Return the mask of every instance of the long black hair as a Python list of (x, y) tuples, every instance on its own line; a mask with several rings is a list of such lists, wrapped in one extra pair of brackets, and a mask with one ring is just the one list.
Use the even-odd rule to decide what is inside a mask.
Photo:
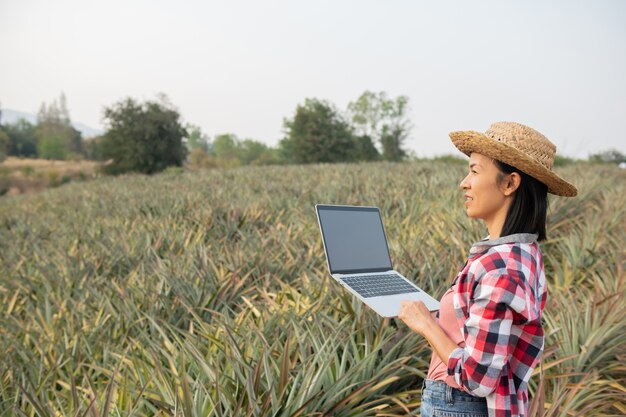
[(501, 182), (506, 174), (517, 172), (521, 177), (521, 182), (514, 194), (512, 203), (509, 208), (500, 236), (505, 236), (518, 233), (532, 233), (538, 235), (538, 240), (542, 241), (546, 239), (546, 218), (548, 206), (547, 186), (534, 178), (507, 164), (494, 160), (496, 166), (501, 172), (498, 176), (497, 181)]

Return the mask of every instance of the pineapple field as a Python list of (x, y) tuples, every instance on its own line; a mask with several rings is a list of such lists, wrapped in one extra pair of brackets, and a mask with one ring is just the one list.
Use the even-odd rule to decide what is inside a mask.
[[(171, 171), (153, 176), (130, 175), (75, 182), (37, 194), (0, 197), (0, 416), (399, 416), (419, 413), (421, 383), (428, 369), (431, 351), (426, 341), (395, 319), (382, 319), (341, 288), (329, 275), (314, 207), (316, 203), (378, 206), (382, 212), (394, 267), (438, 299), (463, 265), (471, 244), (488, 234), (481, 222), (467, 218), (459, 185), (468, 167), (453, 162), (419, 161), (415, 162), (256, 167), (192, 172)], [(626, 414), (626, 171), (613, 166), (576, 163), (557, 171), (580, 189), (578, 198), (549, 197), (548, 238), (542, 245), (549, 291), (544, 319), (546, 340), (542, 371), (537, 368), (530, 384), (531, 416), (605, 416)]]

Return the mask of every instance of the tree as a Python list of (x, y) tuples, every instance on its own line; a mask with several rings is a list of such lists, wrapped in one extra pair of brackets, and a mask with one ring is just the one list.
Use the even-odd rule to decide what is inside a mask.
[(306, 99), (304, 105), (298, 105), (293, 120), (285, 119), (284, 124), (286, 135), (281, 141), (280, 146), (283, 153), (290, 160), (297, 163), (334, 162), (352, 161), (356, 160), (355, 150), (356, 146), (350, 125), (344, 120), (330, 103), (316, 99)]
[(238, 152), (239, 142), (238, 138), (233, 134), (227, 133), (218, 135), (213, 140), (211, 149), (213, 154), (219, 159), (224, 160), (237, 161), (236, 165), (239, 165), (241, 161), (238, 160)]
[(402, 161), (406, 156), (406, 151), (401, 147), (406, 137), (406, 132), (399, 126), (384, 126), (380, 137), (380, 141), (382, 148), (382, 159), (389, 161)]
[(217, 166), (224, 168), (232, 168), (240, 166), (242, 163), (238, 156), (239, 152), (239, 139), (233, 134), (226, 133), (228, 134), (221, 134), (216, 136), (213, 141), (211, 147), (211, 154), (215, 156)]
[(252, 164), (256, 163), (263, 154), (269, 150), (268, 146), (261, 142), (250, 139), (246, 139), (240, 142), (239, 153), (239, 158), (243, 164)]
[(209, 137), (203, 133), (199, 127), (195, 125), (187, 123), (186, 128), (188, 134), (186, 139), (187, 151), (191, 152), (197, 149), (200, 149), (208, 153), (209, 147)]
[(374, 161), (380, 159), (380, 154), (376, 148), (372, 140), (368, 135), (364, 135), (354, 137), (355, 144), (354, 155), (354, 160), (359, 161)]
[(158, 101), (147, 101), (142, 104), (130, 98), (126, 98), (105, 109), (104, 113), (107, 130), (101, 144), (101, 151), (104, 159), (112, 159), (112, 163), (105, 168), (108, 173), (117, 174), (132, 171), (150, 174), (161, 171), (169, 166), (181, 166), (185, 158), (186, 154), (182, 139), (187, 135), (186, 129), (181, 125), (179, 113), (163, 94)]
[(38, 141), (38, 155), (42, 158), (52, 160), (63, 160), (67, 159), (69, 155), (61, 137), (56, 135), (48, 135)]
[(104, 136), (97, 136), (83, 141), (83, 152), (87, 160), (103, 161), (104, 157), (102, 153), (102, 149), (104, 140)]
[(405, 158), (406, 152), (402, 146), (412, 127), (407, 115), (408, 107), (408, 97), (400, 96), (390, 100), (385, 92), (374, 93), (366, 90), (356, 101), (348, 104), (348, 112), (357, 133), (371, 138), (380, 144), (383, 159), (391, 161), (398, 161)]
[(37, 144), (38, 153), (41, 158), (50, 159), (65, 159), (82, 152), (82, 138), (81, 133), (72, 126), (67, 108), (65, 95), (62, 92), (58, 103), (56, 99), (49, 105), (42, 103), (37, 118), (37, 124), (34, 134)]
[(202, 169), (215, 168), (218, 166), (216, 160), (214, 156), (210, 155), (205, 151), (199, 148), (189, 152), (189, 165), (193, 170), (198, 168)]
[(1, 119), (2, 121), (2, 109), (0, 103), (0, 162), (4, 161), (9, 152), (10, 148), (11, 140), (9, 136), (2, 128)]
[(272, 165), (281, 164), (284, 162), (281, 156), (280, 150), (276, 148), (269, 148), (269, 147), (258, 155), (258, 157), (252, 161), (252, 165)]
[(279, 159), (277, 153), (272, 151), (268, 146), (261, 142), (251, 139), (239, 140), (235, 134), (218, 134), (213, 141), (211, 147), (211, 154), (214, 155), (219, 165), (223, 167), (233, 167), (245, 164), (263, 164), (278, 163)]
[(37, 142), (35, 136), (35, 125), (34, 125), (23, 118), (14, 123), (5, 125), (3, 127), (10, 139), (10, 145), (8, 154), (13, 156), (36, 157), (37, 155)]
[(610, 149), (605, 151), (589, 155), (589, 162), (614, 164), (618, 165), (622, 163), (626, 163), (626, 155), (616, 149)]
[(10, 146), (11, 142), (11, 140), (8, 134), (0, 127), (0, 162), (4, 161), (4, 160), (9, 153)]

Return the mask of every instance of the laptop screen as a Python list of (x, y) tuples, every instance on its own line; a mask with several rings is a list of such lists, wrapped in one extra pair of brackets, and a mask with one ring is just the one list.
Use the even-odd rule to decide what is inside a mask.
[(382, 222), (378, 208), (370, 207), (360, 207), (316, 205), (326, 253), (331, 273), (377, 272), (391, 270), (392, 265)]

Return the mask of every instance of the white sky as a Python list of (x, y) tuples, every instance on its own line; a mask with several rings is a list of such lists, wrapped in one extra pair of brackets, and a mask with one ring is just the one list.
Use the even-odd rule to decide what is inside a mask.
[(626, 152), (626, 0), (573, 1), (349, 1), (345, 0), (279, 1), (55, 0), (0, 0), (0, 102), (3, 107), (35, 113), (43, 101), (50, 102), (64, 91), (72, 119), (102, 129), (102, 109), (127, 96), (152, 100), (159, 91), (167, 94), (186, 121), (200, 126), (209, 136), (226, 132), (276, 145), (282, 136), (283, 118), (293, 116), (296, 106), (308, 97), (330, 100), (342, 110), (365, 90), (385, 91), (392, 97), (403, 94), (409, 96), (414, 129), (406, 147), (423, 156), (456, 152), (446, 135), (453, 130), (486, 130), (491, 122), (501, 120), (520, 121), (542, 132), (556, 144), (560, 154), (585, 158), (590, 152), (615, 148)]

